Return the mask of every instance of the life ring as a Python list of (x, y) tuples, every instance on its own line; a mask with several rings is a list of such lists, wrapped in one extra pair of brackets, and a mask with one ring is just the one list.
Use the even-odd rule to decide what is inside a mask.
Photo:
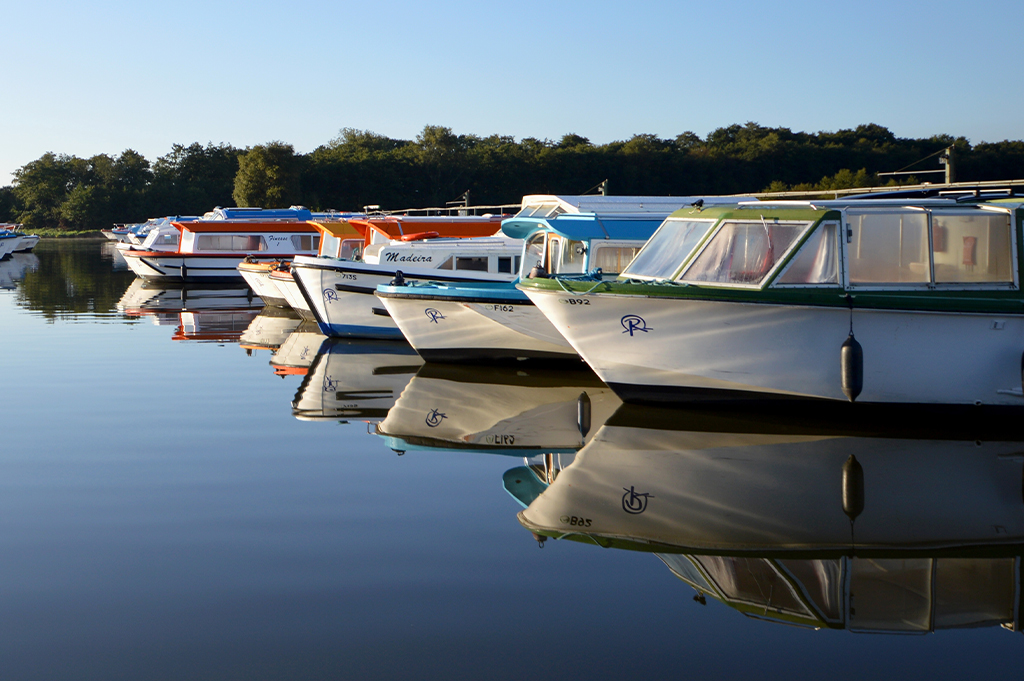
[(434, 231), (426, 231), (428, 232), (423, 232), (407, 234), (400, 236), (400, 240), (404, 242), (415, 241), (436, 238), (440, 236), (438, 232)]

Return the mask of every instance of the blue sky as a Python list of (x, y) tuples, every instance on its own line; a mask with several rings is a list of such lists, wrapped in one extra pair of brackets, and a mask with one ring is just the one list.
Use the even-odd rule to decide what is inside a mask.
[(349, 127), (412, 140), (425, 124), (444, 125), (461, 134), (496, 134), (556, 139), (572, 131), (600, 144), (646, 132), (669, 138), (689, 129), (702, 137), (716, 128), (749, 121), (811, 132), (878, 123), (904, 138), (946, 133), (966, 137), (973, 143), (1024, 138), (1024, 93), (1014, 75), (1022, 59), (1016, 25), (1020, 6), (1008, 0), (979, 0), (973, 3), (862, 1), (754, 3), (746, 0), (594, 2), (499, 2), (380, 0), (365, 2), (184, 0), (159, 3), (95, 0), (89, 2), (0, 0), (0, 24), (3, 29), (3, 98), (0, 107), (0, 185), (11, 183), (11, 172), (48, 151), (82, 156), (136, 149), (153, 162), (175, 143), (227, 143), (242, 147), (280, 139), (307, 153)]

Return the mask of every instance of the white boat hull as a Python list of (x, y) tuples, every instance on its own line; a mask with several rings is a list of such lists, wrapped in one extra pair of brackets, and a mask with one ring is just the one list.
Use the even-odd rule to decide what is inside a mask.
[(447, 362), (471, 360), (490, 361), (508, 359), (576, 359), (578, 355), (537, 308), (530, 304), (464, 302), (422, 298), (398, 297), (381, 297), (382, 302), (411, 345), (427, 360)]
[[(566, 293), (528, 290), (528, 294), (601, 378), (628, 401), (679, 401), (782, 397), (846, 400), (841, 383), (840, 349), (850, 330), (851, 316), (849, 309), (604, 295), (574, 296)], [(938, 313), (856, 309), (852, 315), (854, 335), (863, 349), (863, 390), (856, 401), (871, 403), (1024, 405), (1021, 387), (1021, 353), (1024, 348), (1024, 316)]]
[[(123, 248), (119, 250), (130, 268), (139, 277), (150, 279), (161, 279), (181, 281), (236, 281), (242, 278), (237, 268), (244, 258), (246, 254), (232, 255), (206, 255), (206, 256), (174, 254), (165, 255), (152, 252), (136, 251)], [(261, 256), (260, 260), (274, 260), (291, 257), (289, 254)]]
[(274, 283), (288, 305), (304, 319), (315, 321), (315, 317), (300, 290), (292, 275), (288, 273), (287, 277), (271, 275), (271, 279)]
[[(375, 294), (378, 285), (391, 283), (400, 269), (407, 279), (439, 279), (438, 270), (409, 267), (398, 267), (316, 258), (296, 258), (292, 265), (292, 273), (318, 322), (323, 333), (333, 337), (354, 337), (388, 339), (404, 338), (403, 334)], [(513, 275), (490, 275), (478, 273), (474, 278), (449, 276), (452, 281), (496, 281), (509, 280)]]
[(293, 263), (292, 270), (293, 276), (324, 334), (333, 337), (351, 337), (389, 339), (403, 339), (401, 331), (387, 313), (383, 305), (373, 294), (378, 284), (388, 283), (394, 275), (362, 272), (350, 273), (324, 267), (309, 267)]
[(239, 269), (239, 273), (255, 294), (263, 300), (265, 304), (277, 307), (288, 307), (288, 303), (275, 282), (270, 276), (270, 269), (266, 267), (246, 269), (243, 264)]

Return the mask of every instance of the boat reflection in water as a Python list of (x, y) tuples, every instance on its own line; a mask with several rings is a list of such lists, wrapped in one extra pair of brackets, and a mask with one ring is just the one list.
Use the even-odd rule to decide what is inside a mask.
[(548, 482), (519, 468), (505, 486), (525, 507), (518, 519), (541, 543), (551, 537), (657, 554), (673, 574), (696, 590), (695, 600), (716, 599), (750, 616), (791, 624), (866, 632), (922, 633), (941, 629), (1000, 625), (1015, 632), (1021, 628), (1021, 557), (1024, 552), (1023, 443), (1006, 432), (991, 440), (966, 439), (972, 430), (955, 422), (932, 439), (888, 429), (845, 433), (835, 429), (835, 421), (820, 427), (786, 421), (781, 412), (759, 421), (734, 415), (625, 407), (615, 414), (578, 456)]
[(242, 334), (240, 340), (240, 345), (250, 353), (256, 350), (266, 350), (277, 351), (284, 342), (299, 325), (301, 321), (298, 315), (291, 310), (277, 307), (264, 307), (256, 316)]
[(302, 320), (282, 342), (273, 355), (270, 362), (275, 374), (283, 377), (289, 375), (298, 375), (305, 376), (316, 357), (318, 351), (326, 337), (321, 333), (315, 321)]
[(589, 369), (559, 370), (520, 369), (509, 367), (463, 367), (456, 365), (427, 364), (417, 373), (377, 430), (391, 449), (403, 453), (408, 450), (471, 450), (520, 456), (575, 453), (622, 402)]
[(100, 250), (100, 259), (110, 263), (112, 271), (128, 271), (129, 267), (124, 257), (116, 247), (117, 241), (110, 241), (101, 245)]
[(177, 327), (172, 339), (214, 342), (237, 342), (263, 308), (263, 302), (244, 285), (220, 285), (216, 284), (194, 285), (152, 282), (137, 277), (130, 285), (117, 305), (118, 312), (130, 317), (148, 317), (157, 325)]
[[(344, 420), (351, 419), (373, 421), (384, 418), (395, 403), (396, 399), (423, 363), (418, 354), (405, 341), (323, 339), (292, 403), (293, 415), (300, 420)], [(286, 349), (287, 342), (278, 353)]]
[(18, 281), (22, 280), (27, 273), (36, 271), (39, 266), (39, 257), (32, 253), (13, 253), (0, 262), (0, 290), (14, 290)]

